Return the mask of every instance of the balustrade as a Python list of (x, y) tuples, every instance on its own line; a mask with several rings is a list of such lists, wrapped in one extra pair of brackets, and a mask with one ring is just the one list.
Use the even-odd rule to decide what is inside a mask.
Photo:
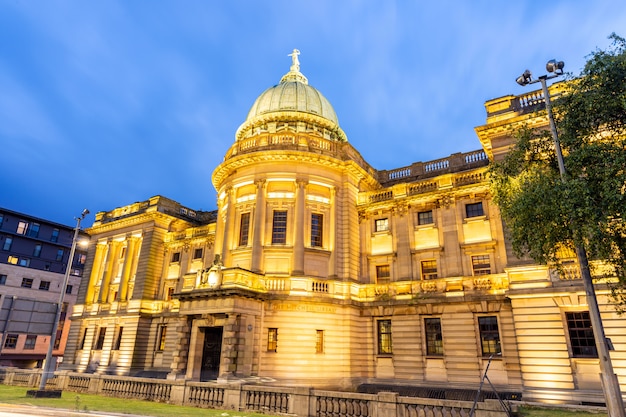
[[(156, 380), (123, 376), (112, 376), (70, 373), (61, 373), (48, 380), (48, 388), (53, 380), (56, 389), (122, 398), (129, 398), (208, 408), (217, 408), (241, 411), (256, 411), (270, 414), (291, 415), (299, 417), (366, 417), (374, 415), (384, 415), (388, 417), (438, 416), (467, 417), (472, 406), (472, 401), (466, 401), (411, 397), (404, 397), (394, 393), (384, 392), (376, 394), (314, 390), (275, 386), (254, 386), (223, 384), (212, 382), (203, 382)], [(17, 370), (10, 368), (4, 368), (4, 384), (32, 387), (38, 386), (42, 370)], [(476, 406), (477, 415), (488, 415), (492, 417), (503, 417), (508, 415), (497, 402), (484, 402), (482, 398)]]

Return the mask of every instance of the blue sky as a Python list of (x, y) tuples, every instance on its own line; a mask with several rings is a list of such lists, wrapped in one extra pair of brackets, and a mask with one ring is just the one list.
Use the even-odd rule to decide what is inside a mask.
[(235, 1), (90, 0), (0, 0), (0, 206), (71, 225), (84, 207), (93, 212), (82, 225), (91, 225), (94, 214), (162, 194), (198, 211), (216, 209), (216, 195), (210, 180), (213, 169), (220, 163), (257, 95), (279, 81), (292, 62), (288, 54), (298, 47), (302, 74), (329, 99), (349, 140), (375, 169), (390, 169), (481, 148), (473, 128), (485, 123), (485, 100), (528, 91), (513, 81), (526, 67), (540, 76), (550, 58), (566, 61), (565, 70), (578, 74), (590, 52), (608, 47), (610, 32), (626, 37), (626, 8), (622, 0), (488, 1), (297, 0)]

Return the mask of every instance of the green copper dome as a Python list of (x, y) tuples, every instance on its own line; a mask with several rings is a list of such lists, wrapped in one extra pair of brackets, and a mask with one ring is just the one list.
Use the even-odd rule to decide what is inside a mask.
[(338, 125), (338, 120), (335, 112), (329, 101), (316, 89), (308, 84), (308, 79), (299, 71), (298, 50), (294, 50), (292, 54), (292, 65), (289, 72), (282, 77), (279, 84), (269, 88), (262, 93), (256, 100), (252, 106), (246, 118), (246, 122), (252, 121), (258, 117), (271, 113), (291, 111), (313, 114), (329, 120)]

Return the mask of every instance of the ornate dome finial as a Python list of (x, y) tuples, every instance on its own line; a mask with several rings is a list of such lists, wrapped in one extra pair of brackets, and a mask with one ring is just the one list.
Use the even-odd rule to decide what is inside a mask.
[(300, 65), (299, 61), (298, 56), (301, 52), (297, 49), (294, 49), (292, 53), (287, 55), (292, 57), (292, 64), (290, 68), (290, 71), (299, 72), (300, 70)]
[(301, 82), (308, 85), (308, 80), (300, 71), (300, 64), (298, 56), (301, 52), (297, 49), (293, 49), (292, 53), (287, 55), (292, 58), (292, 64), (290, 67), (290, 71), (281, 78), (280, 82), (281, 84), (288, 81), (296, 81)]

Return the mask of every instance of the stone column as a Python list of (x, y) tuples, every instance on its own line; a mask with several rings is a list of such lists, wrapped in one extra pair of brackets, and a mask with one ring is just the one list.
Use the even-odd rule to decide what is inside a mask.
[(296, 181), (297, 186), (296, 195), (295, 215), (294, 228), (294, 265), (292, 275), (304, 275), (304, 233), (306, 229), (305, 224), (306, 224), (305, 217), (305, 191), (306, 181), (300, 179)]
[(222, 345), (219, 375), (218, 379), (228, 379), (229, 376), (235, 375), (237, 368), (238, 345), (239, 327), (240, 318), (238, 314), (229, 314), (223, 329), (223, 341)]
[(336, 187), (332, 187), (331, 191), (329, 216), (328, 239), (328, 248), (330, 252), (329, 265), (328, 273), (330, 278), (337, 278), (336, 263), (336, 223), (337, 219), (336, 208)]
[(127, 240), (128, 241), (126, 253), (126, 257), (124, 261), (123, 270), (118, 293), (118, 301), (127, 301), (128, 291), (128, 284), (132, 274), (137, 252), (137, 245), (139, 238), (130, 236)]
[(116, 259), (119, 254), (120, 242), (116, 241), (111, 241), (109, 245), (107, 264), (105, 274), (102, 280), (102, 284), (100, 289), (99, 302), (102, 303), (107, 303), (110, 287), (111, 279), (114, 272)]
[(252, 235), (252, 249), (251, 270), (255, 272), (260, 272), (261, 270), (263, 249), (264, 243), (263, 239), (265, 220), (265, 199), (266, 181), (263, 179), (255, 182), (257, 187), (256, 204), (254, 216), (254, 221)]
[(89, 304), (94, 302), (96, 297), (95, 292), (95, 285), (97, 284), (98, 280), (102, 278), (102, 270), (103, 272), (102, 264), (104, 261), (107, 245), (101, 244), (96, 244), (96, 250), (95, 254), (88, 286), (87, 291), (85, 298), (85, 303)]
[(176, 330), (177, 342), (173, 354), (172, 362), (170, 366), (171, 370), (167, 377), (168, 380), (173, 380), (181, 378), (184, 378), (189, 354), (190, 345), (191, 323), (190, 319), (186, 316), (178, 319), (176, 323)]
[(221, 257), (222, 259), (222, 263), (226, 266), (230, 266), (231, 238), (233, 234), (234, 214), (235, 214), (233, 196), (233, 189), (229, 187), (226, 191), (226, 202), (227, 206), (226, 215), (224, 226), (223, 244)]

